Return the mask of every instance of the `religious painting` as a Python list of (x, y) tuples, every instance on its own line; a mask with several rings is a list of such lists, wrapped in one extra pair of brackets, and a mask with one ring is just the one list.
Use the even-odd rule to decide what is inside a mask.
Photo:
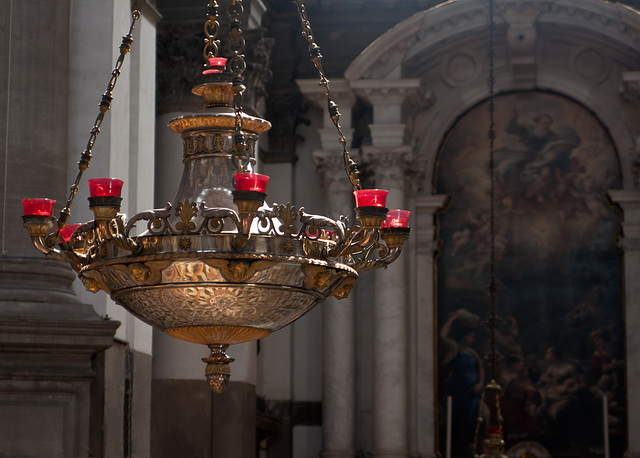
[[(568, 98), (545, 92), (516, 92), (495, 97), (494, 198), (494, 228), (492, 237), (490, 218), (490, 186), (487, 102), (475, 107), (459, 119), (448, 134), (439, 153), (434, 192), (451, 196), (450, 204), (438, 218), (439, 237), (442, 243), (437, 262), (437, 314), (439, 449), (444, 457), (448, 420), (451, 426), (452, 457), (471, 457), (470, 446), (478, 436), (478, 453), (482, 452), (482, 439), (486, 434), (486, 421), (478, 426), (478, 417), (487, 417), (488, 407), (482, 392), (490, 377), (484, 358), (488, 350), (489, 331), (483, 325), (489, 314), (488, 286), (493, 252), (495, 273), (500, 285), (495, 300), (500, 321), (495, 340), (502, 359), (494, 374), (502, 388), (500, 403), (507, 450), (528, 443), (547, 450), (552, 457), (604, 456), (604, 418), (607, 418), (612, 457), (621, 457), (626, 443), (623, 328), (622, 256), (616, 245), (621, 216), (606, 198), (606, 191), (622, 187), (617, 154), (606, 130), (591, 112)], [(451, 414), (447, 420), (447, 403)]]

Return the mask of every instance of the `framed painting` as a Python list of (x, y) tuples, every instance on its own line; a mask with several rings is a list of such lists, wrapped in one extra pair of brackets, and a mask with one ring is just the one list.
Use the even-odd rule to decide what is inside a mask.
[[(497, 349), (503, 357), (496, 374), (502, 389), (500, 404), (503, 417), (503, 431), (508, 449), (524, 442), (538, 444), (553, 456), (597, 456), (603, 449), (603, 418), (606, 404), (613, 456), (622, 456), (626, 437), (624, 367), (622, 256), (616, 245), (621, 214), (607, 202), (605, 191), (622, 186), (617, 153), (605, 128), (591, 112), (568, 98), (547, 92), (515, 92), (495, 97), (494, 202), (494, 267), (501, 287), (496, 297), (497, 312), (502, 322), (496, 333)], [(489, 377), (483, 359), (488, 349), (488, 331), (483, 325), (489, 311), (488, 285), (491, 259), (490, 186), (487, 102), (470, 110), (457, 121), (442, 144), (436, 170), (435, 193), (451, 195), (451, 203), (437, 221), (442, 245), (437, 262), (437, 319), (439, 444), (444, 456), (447, 397), (451, 397), (452, 457), (470, 456), (470, 444), (484, 432), (482, 427), (476, 432), (477, 419), (488, 414), (482, 394)]]

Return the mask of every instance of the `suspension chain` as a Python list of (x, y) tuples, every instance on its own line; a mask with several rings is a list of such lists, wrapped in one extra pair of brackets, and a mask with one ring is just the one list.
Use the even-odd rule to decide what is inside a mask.
[(233, 102), (233, 107), (235, 114), (235, 132), (232, 159), (237, 172), (248, 172), (250, 165), (255, 164), (255, 158), (253, 158), (247, 145), (246, 137), (243, 133), (243, 120), (242, 116), (243, 94), (246, 89), (243, 80), (243, 75), (246, 69), (246, 63), (244, 54), (245, 46), (245, 40), (242, 35), (241, 22), (241, 17), (244, 11), (243, 5), (241, 0), (231, 0), (225, 11), (229, 20), (229, 40), (227, 46), (229, 57), (228, 67), (229, 71), (232, 75), (232, 89), (234, 93)]
[(113, 97), (113, 91), (116, 85), (126, 54), (130, 52), (133, 41), (133, 31), (136, 23), (140, 17), (140, 8), (142, 1), (139, 1), (132, 13), (132, 18), (129, 30), (127, 34), (123, 36), (120, 48), (120, 54), (112, 71), (106, 90), (102, 95), (99, 105), (100, 109), (93, 126), (90, 130), (90, 135), (85, 148), (78, 163), (79, 171), (73, 184), (70, 188), (70, 193), (65, 206), (61, 211), (58, 220), (58, 229), (65, 226), (71, 214), (70, 208), (79, 189), (79, 185), (84, 172), (89, 166), (90, 161), (92, 157), (92, 150), (104, 119), (105, 114), (110, 108)]
[(207, 20), (204, 25), (204, 30), (205, 36), (204, 41), (205, 45), (203, 51), (203, 55), (205, 62), (205, 67), (209, 67), (209, 59), (219, 56), (220, 39), (219, 41), (218, 37), (220, 25), (217, 19), (219, 12), (219, 6), (216, 0), (212, 0), (208, 5), (207, 14)]
[(327, 107), (329, 115), (338, 132), (339, 142), (343, 148), (344, 168), (354, 190), (360, 190), (361, 186), (359, 178), (359, 171), (356, 164), (351, 158), (348, 148), (348, 142), (343, 132), (339, 121), (341, 116), (338, 106), (332, 98), (329, 85), (329, 81), (326, 76), (322, 64), (322, 55), (319, 47), (315, 42), (314, 37), (308, 17), (306, 12), (306, 8), (302, 0), (292, 0), (297, 7), (299, 16), (302, 26), (302, 33), (308, 43), (308, 51), (311, 59), (319, 74), (320, 80), (319, 84), (323, 87), (324, 93), (327, 100)]

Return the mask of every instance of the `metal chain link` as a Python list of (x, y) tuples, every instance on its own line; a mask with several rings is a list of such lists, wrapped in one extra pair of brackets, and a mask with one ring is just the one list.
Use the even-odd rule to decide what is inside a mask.
[(79, 171), (73, 184), (70, 188), (70, 193), (65, 206), (61, 211), (58, 220), (58, 227), (59, 229), (65, 226), (71, 214), (70, 208), (79, 189), (79, 185), (84, 172), (89, 166), (90, 161), (92, 157), (92, 150), (104, 119), (105, 114), (110, 108), (113, 97), (113, 91), (116, 85), (126, 54), (130, 52), (133, 41), (133, 32), (135, 24), (140, 17), (140, 10), (142, 0), (140, 0), (132, 13), (132, 19), (128, 33), (123, 36), (120, 48), (120, 54), (111, 73), (111, 77), (99, 103), (100, 111), (97, 116), (93, 126), (90, 130), (90, 135), (86, 146), (78, 163)]
[(314, 37), (303, 0), (292, 0), (297, 7), (299, 16), (302, 26), (302, 32), (308, 43), (308, 50), (311, 60), (315, 66), (319, 74), (320, 80), (319, 84), (322, 86), (327, 100), (327, 107), (329, 115), (338, 132), (339, 138), (339, 142), (343, 148), (344, 168), (354, 190), (360, 190), (361, 186), (357, 164), (352, 160), (348, 149), (347, 140), (342, 130), (339, 120), (341, 115), (338, 106), (332, 99), (329, 86), (329, 81), (324, 72), (322, 64), (322, 55), (319, 47), (315, 42)]
[(205, 67), (209, 67), (209, 59), (212, 58), (217, 57), (219, 53), (220, 40), (217, 39), (219, 34), (220, 26), (218, 20), (219, 6), (216, 0), (213, 0), (208, 4), (207, 15), (208, 20), (204, 23), (204, 32), (206, 36), (204, 40), (205, 45), (203, 51), (203, 55), (205, 62)]
[(244, 11), (243, 5), (241, 0), (232, 0), (226, 9), (226, 13), (229, 20), (229, 40), (227, 46), (229, 57), (228, 68), (233, 77), (232, 88), (234, 93), (233, 104), (235, 115), (234, 151), (232, 157), (237, 172), (249, 172), (249, 166), (255, 164), (255, 160), (250, 153), (243, 130), (243, 120), (242, 116), (243, 98), (243, 94), (246, 89), (243, 80), (243, 75), (246, 69), (246, 63), (244, 54), (245, 46), (245, 40), (242, 35), (241, 22), (241, 17)]

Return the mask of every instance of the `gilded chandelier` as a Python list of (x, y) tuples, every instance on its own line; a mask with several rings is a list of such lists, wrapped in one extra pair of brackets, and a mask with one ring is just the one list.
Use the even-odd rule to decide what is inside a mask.
[(346, 215), (337, 219), (311, 214), (290, 204), (265, 204), (267, 177), (253, 172), (258, 136), (270, 128), (269, 121), (246, 114), (242, 108), (244, 62), (244, 41), (239, 20), (244, 8), (240, 0), (231, 0), (226, 8), (230, 32), (227, 57), (219, 57), (218, 5), (215, 0), (209, 3), (205, 28), (205, 70), (197, 78), (192, 91), (204, 100), (200, 112), (172, 119), (168, 127), (182, 136), (184, 171), (175, 198), (163, 208), (140, 212), (127, 221), (120, 211), (122, 181), (109, 178), (89, 179), (89, 204), (95, 219), (81, 224), (67, 224), (72, 203), (84, 171), (88, 168), (92, 149), (105, 114), (109, 109), (120, 68), (133, 42), (132, 33), (140, 12), (134, 10), (131, 26), (120, 47), (120, 55), (100, 104), (100, 110), (79, 165), (79, 170), (68, 199), (58, 218), (53, 217), (54, 201), (47, 199), (24, 199), (24, 224), (36, 248), (49, 258), (68, 262), (90, 292), (105, 291), (114, 301), (144, 321), (177, 338), (210, 346), (206, 375), (212, 390), (222, 392), (229, 380), (231, 359), (224, 352), (229, 345), (262, 338), (294, 321), (329, 296), (347, 298), (360, 272), (383, 267), (396, 260), (409, 233), (407, 211), (385, 209), (386, 190), (361, 190), (357, 168), (350, 157), (340, 126), (338, 109), (332, 98), (302, 1), (295, 1), (312, 57), (327, 97), (330, 115), (338, 130), (347, 172), (356, 196), (356, 217), (359, 224), (351, 225)]

